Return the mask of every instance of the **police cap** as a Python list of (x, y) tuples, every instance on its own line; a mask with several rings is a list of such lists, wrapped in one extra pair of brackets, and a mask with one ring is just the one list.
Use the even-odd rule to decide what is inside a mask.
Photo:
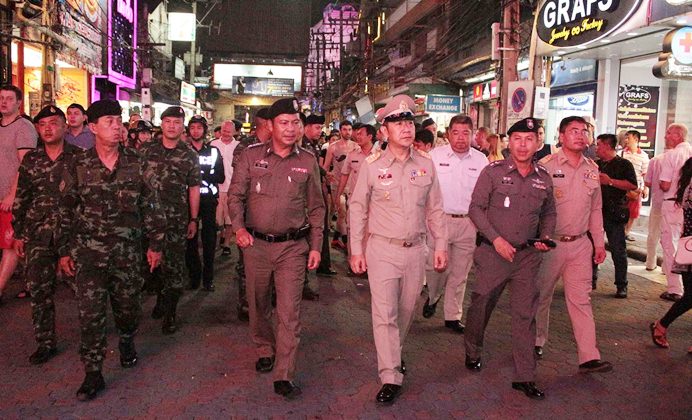
[(182, 107), (178, 106), (171, 106), (166, 109), (161, 115), (162, 120), (167, 117), (175, 117), (184, 119), (185, 117), (185, 113)]
[(511, 136), (512, 133), (517, 132), (528, 133), (526, 132), (538, 133), (539, 124), (537, 120), (533, 118), (526, 118), (517, 122), (511, 126), (507, 132), (507, 136)]
[(297, 99), (295, 97), (291, 98), (286, 98), (278, 100), (272, 104), (268, 111), (267, 118), (269, 119), (273, 119), (282, 114), (297, 114), (300, 110)]
[(63, 120), (67, 120), (66, 119), (64, 112), (57, 107), (52, 105), (43, 108), (34, 118), (34, 123), (38, 123), (41, 119), (53, 116), (60, 116)]
[(307, 116), (305, 124), (307, 125), (314, 124), (318, 124), (323, 125), (325, 122), (325, 117), (323, 116), (318, 115), (314, 114), (310, 114), (312, 115)]
[(381, 123), (408, 120), (413, 121), (416, 107), (415, 102), (408, 95), (397, 95), (390, 100), (385, 107), (378, 110), (376, 116), (376, 120)]
[(120, 105), (117, 101), (109, 99), (96, 101), (90, 105), (87, 111), (88, 121), (91, 123), (96, 123), (99, 118), (103, 116), (122, 116), (122, 109)]

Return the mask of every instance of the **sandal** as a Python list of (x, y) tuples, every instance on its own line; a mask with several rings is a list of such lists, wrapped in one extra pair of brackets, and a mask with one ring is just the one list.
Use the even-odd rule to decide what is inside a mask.
[(669, 348), (669, 344), (666, 335), (666, 331), (661, 329), (663, 328), (658, 321), (650, 324), (650, 328), (652, 340), (655, 345), (661, 348)]
[(30, 297), (30, 292), (27, 290), (21, 290), (16, 296), (17, 299), (24, 299)]

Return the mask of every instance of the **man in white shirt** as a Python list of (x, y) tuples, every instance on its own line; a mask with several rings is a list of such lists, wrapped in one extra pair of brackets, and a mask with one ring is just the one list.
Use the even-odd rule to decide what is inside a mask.
[(467, 279), (473, 260), (473, 253), (476, 248), (476, 228), (468, 215), (470, 200), (481, 170), (490, 163), (483, 153), (470, 147), (473, 131), (473, 123), (470, 117), (463, 115), (457, 115), (450, 120), (448, 131), (449, 144), (434, 148), (430, 153), (438, 176), (443, 198), (443, 208), (448, 229), (448, 238), (447, 245), (449, 268), (443, 274), (433, 270), (431, 254), (426, 269), (426, 279), (428, 286), (428, 298), (423, 310), (423, 317), (430, 318), (435, 314), (436, 306), (444, 291), (444, 312), (445, 326), (455, 332), (464, 333), (464, 326), (461, 322), (463, 312), (462, 308)]
[(683, 213), (681, 208), (676, 206), (674, 201), (677, 191), (680, 174), (680, 170), (684, 164), (692, 155), (692, 145), (687, 141), (688, 129), (684, 124), (673, 123), (666, 130), (665, 138), (666, 144), (671, 150), (664, 155), (659, 182), (660, 188), (664, 191), (662, 211), (661, 245), (664, 252), (663, 270), (667, 278), (667, 291), (659, 296), (665, 300), (676, 301), (680, 300), (683, 290), (681, 275), (671, 272), (677, 245), (683, 226)]
[(625, 147), (622, 153), (622, 157), (631, 162), (634, 168), (637, 179), (637, 189), (629, 192), (627, 196), (630, 216), (625, 228), (626, 240), (631, 241), (635, 240), (630, 234), (631, 229), (635, 220), (639, 217), (642, 203), (642, 197), (647, 195), (647, 189), (644, 183), (644, 177), (648, 171), (649, 161), (649, 157), (647, 153), (641, 150), (639, 146), (641, 135), (639, 131), (635, 130), (628, 130), (625, 136)]
[(650, 211), (648, 221), (647, 253), (646, 266), (646, 271), (652, 271), (656, 269), (657, 265), (657, 250), (661, 234), (661, 223), (662, 215), (661, 215), (664, 191), (660, 187), (658, 180), (661, 173), (661, 165), (667, 149), (662, 154), (656, 155), (649, 163), (648, 170), (645, 175), (644, 180), (645, 186), (649, 188), (649, 193), (651, 198), (650, 205)]
[(219, 185), (219, 203), (225, 204), (217, 206), (217, 223), (224, 226), (221, 236), (222, 240), (222, 255), (226, 256), (230, 256), (231, 252), (229, 244), (233, 233), (231, 227), (231, 221), (227, 204), (227, 194), (233, 173), (233, 159), (234, 151), (239, 142), (234, 138), (235, 132), (235, 126), (232, 120), (227, 120), (222, 123), (221, 128), (221, 138), (211, 141), (211, 145), (218, 148), (223, 158), (225, 177), (224, 183)]

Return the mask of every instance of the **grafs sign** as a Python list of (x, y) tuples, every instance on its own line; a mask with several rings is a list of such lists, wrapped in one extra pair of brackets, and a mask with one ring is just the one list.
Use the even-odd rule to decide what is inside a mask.
[(540, 39), (551, 46), (559, 48), (567, 48), (587, 44), (610, 35), (624, 24), (637, 10), (643, 0), (546, 0), (540, 10), (537, 25), (537, 33)]

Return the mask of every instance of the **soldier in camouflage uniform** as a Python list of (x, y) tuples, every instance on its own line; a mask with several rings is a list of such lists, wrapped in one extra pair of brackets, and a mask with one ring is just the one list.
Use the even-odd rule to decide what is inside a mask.
[(117, 101), (101, 100), (93, 103), (87, 111), (90, 129), (95, 135), (95, 147), (79, 155), (69, 176), (59, 208), (59, 221), (56, 235), (61, 269), (68, 275), (76, 274), (77, 294), (81, 334), (80, 355), (86, 371), (85, 380), (77, 392), (77, 398), (83, 401), (92, 399), (106, 387), (101, 371), (106, 352), (106, 305), (110, 298), (115, 323), (120, 335), (119, 347), (121, 365), (126, 368), (133, 367), (138, 361), (133, 339), (138, 329), (141, 308), (140, 295), (143, 281), (139, 267), (143, 253), (141, 247), (143, 233), (149, 237), (149, 249), (146, 255), (151, 271), (160, 264), (166, 221), (156, 193), (156, 177), (143, 158), (136, 151), (119, 145), (122, 123), (121, 108)]
[[(267, 127), (269, 119), (268, 114), (269, 108), (262, 108), (255, 114), (254, 122), (256, 129), (254, 136), (249, 136), (241, 140), (234, 150), (232, 166), (235, 167), (242, 152), (248, 147), (254, 144), (261, 143), (265, 143), (269, 141), (271, 137), (271, 132)], [(248, 304), (246, 296), (246, 282), (243, 252), (242, 248), (238, 247), (239, 256), (235, 268), (238, 281), (239, 298), (238, 299), (238, 318), (242, 321), (249, 321), (249, 313)], [(222, 204), (227, 206), (227, 203)]]
[(184, 130), (184, 110), (180, 107), (174, 106), (166, 109), (161, 115), (163, 137), (162, 141), (153, 141), (143, 145), (140, 151), (160, 181), (158, 193), (167, 221), (164, 245), (164, 256), (159, 274), (160, 280), (156, 306), (152, 317), (163, 316), (162, 329), (163, 334), (172, 334), (176, 332), (176, 308), (184, 286), (186, 274), (185, 265), (186, 240), (195, 237), (197, 230), (201, 178), (199, 162), (197, 155), (190, 145), (181, 141), (181, 136)]
[(18, 186), (13, 208), (15, 236), (14, 248), (18, 256), (26, 259), (26, 277), (30, 293), (34, 333), (38, 348), (29, 358), (31, 364), (41, 364), (46, 362), (57, 353), (55, 326), (55, 306), (53, 298), (56, 286), (56, 269), (59, 259), (53, 236), (58, 222), (56, 208), (70, 179), (68, 174), (80, 149), (64, 141), (64, 137), (67, 127), (65, 114), (56, 106), (46, 106), (33, 118), (43, 143), (26, 155), (19, 169)]

